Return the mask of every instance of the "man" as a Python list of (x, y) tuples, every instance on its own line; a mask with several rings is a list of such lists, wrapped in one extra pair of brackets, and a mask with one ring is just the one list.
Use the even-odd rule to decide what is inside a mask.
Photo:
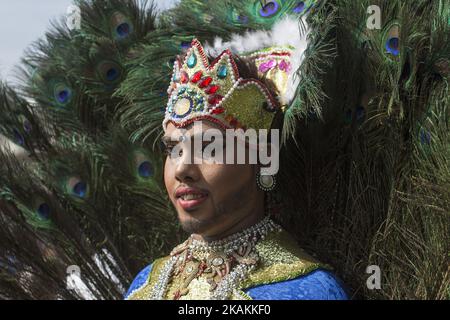
[[(165, 134), (163, 139), (167, 152), (164, 173), (165, 185), (171, 201), (176, 209), (181, 226), (192, 236), (171, 251), (170, 256), (156, 260), (136, 277), (127, 294), (127, 299), (347, 299), (347, 295), (328, 267), (315, 260), (300, 249), (294, 239), (270, 218), (268, 196), (275, 187), (275, 176), (264, 173), (259, 156), (257, 163), (252, 163), (250, 153), (267, 148), (271, 141), (248, 142), (245, 138), (224, 139), (230, 129), (255, 130), (273, 129), (273, 119), (283, 111), (280, 104), (282, 92), (291, 69), (289, 65), (291, 52), (287, 49), (275, 49), (240, 59), (226, 49), (211, 64), (200, 43), (195, 39), (186, 54), (175, 63), (173, 80), (169, 88), (169, 101), (163, 126)], [(209, 139), (195, 140), (210, 135), (211, 129), (223, 134), (215, 136), (223, 143), (223, 148), (208, 148), (212, 143)], [(242, 150), (241, 146), (245, 146), (245, 164), (240, 164), (237, 160)], [(231, 152), (233, 156), (225, 157)]]

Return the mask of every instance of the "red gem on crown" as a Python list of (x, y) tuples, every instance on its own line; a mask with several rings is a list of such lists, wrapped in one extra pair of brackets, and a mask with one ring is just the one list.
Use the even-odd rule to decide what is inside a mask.
[(180, 79), (181, 83), (185, 84), (186, 83), (189, 81), (189, 75), (184, 71), (182, 71), (180, 75)]
[(223, 96), (219, 95), (213, 95), (215, 96), (211, 96), (208, 100), (208, 103), (211, 105), (215, 105), (219, 103), (223, 98)]
[(197, 72), (192, 76), (191, 81), (193, 83), (197, 83), (201, 78), (203, 74), (202, 71), (199, 71)]
[(214, 94), (221, 88), (217, 85), (212, 85), (204, 91), (208, 94)]
[(198, 86), (201, 88), (205, 88), (209, 86), (212, 82), (213, 79), (211, 77), (207, 77), (203, 79)]
[(212, 110), (212, 113), (215, 114), (221, 114), (225, 112), (224, 108), (220, 107), (218, 108), (216, 108)]

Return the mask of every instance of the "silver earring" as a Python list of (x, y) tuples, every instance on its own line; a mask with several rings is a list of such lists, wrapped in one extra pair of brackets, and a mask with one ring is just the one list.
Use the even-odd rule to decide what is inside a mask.
[(257, 173), (257, 184), (260, 189), (267, 192), (274, 190), (274, 189), (276, 185), (276, 179), (274, 175), (262, 175), (259, 173)]

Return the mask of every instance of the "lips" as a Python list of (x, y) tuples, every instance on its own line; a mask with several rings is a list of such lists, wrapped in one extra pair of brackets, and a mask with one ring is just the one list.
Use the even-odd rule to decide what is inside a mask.
[(202, 204), (206, 200), (208, 196), (208, 192), (205, 190), (189, 187), (181, 187), (176, 190), (175, 195), (176, 200), (177, 198), (177, 203), (185, 210), (192, 210), (196, 208)]

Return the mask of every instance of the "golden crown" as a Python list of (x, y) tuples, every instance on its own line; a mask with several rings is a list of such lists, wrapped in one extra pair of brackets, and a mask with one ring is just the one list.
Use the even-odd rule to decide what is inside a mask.
[[(264, 84), (256, 79), (244, 79), (240, 78), (236, 63), (230, 50), (225, 50), (210, 64), (202, 46), (198, 40), (194, 39), (191, 46), (183, 60), (179, 59), (175, 62), (173, 76), (168, 92), (169, 97), (163, 126), (165, 130), (169, 122), (178, 127), (183, 127), (197, 120), (207, 119), (225, 128), (238, 128), (269, 129), (273, 120), (275, 112), (280, 108), (278, 103)], [(260, 65), (260, 61), (255, 65)]]

